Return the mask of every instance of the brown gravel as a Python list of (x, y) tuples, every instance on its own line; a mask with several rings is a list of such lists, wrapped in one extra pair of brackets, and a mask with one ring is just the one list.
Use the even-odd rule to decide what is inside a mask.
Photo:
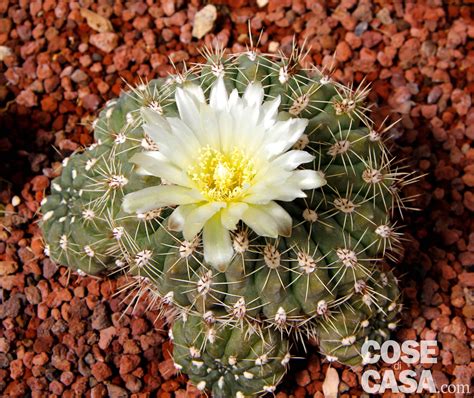
[[(93, 140), (87, 125), (106, 100), (119, 94), (125, 83), (167, 75), (172, 69), (169, 59), (176, 63), (198, 60), (198, 45), (218, 43), (238, 51), (248, 42), (248, 20), (256, 37), (262, 28), (261, 49), (288, 51), (294, 36), (310, 45), (312, 61), (318, 65), (334, 65), (334, 78), (357, 84), (364, 78), (373, 84), (370, 99), (375, 103), (377, 121), (388, 115), (402, 120), (392, 131), (397, 151), (427, 177), (407, 190), (407, 195), (419, 195), (414, 204), (423, 210), (406, 215), (406, 253), (396, 272), (402, 277), (406, 307), (403, 316), (403, 326), (397, 333), (398, 339), (437, 339), (439, 343), (438, 363), (431, 366), (437, 383), (470, 383), (472, 374), (474, 311), (474, 192), (474, 110), (471, 99), (474, 92), (473, 8), (460, 1), (375, 2), (365, 1), (258, 0), (260, 7), (245, 0), (214, 1), (218, 14), (212, 30), (199, 42), (192, 38), (194, 14), (204, 6), (203, 2), (179, 0), (116, 2), (37, 0), (30, 1), (0, 0), (0, 208), (5, 214), (0, 220), (0, 392), (7, 397), (74, 397), (187, 397), (200, 396), (183, 375), (176, 375), (170, 359), (170, 346), (161, 321), (154, 322), (157, 315), (140, 307), (133, 315), (126, 311), (120, 297), (112, 297), (120, 281), (76, 277), (44, 257), (35, 213), (63, 157)], [(292, 370), (276, 397), (323, 397), (323, 383), (328, 365), (320, 360), (314, 347), (305, 360), (295, 361)], [(360, 373), (337, 365), (340, 397), (361, 396)], [(81, 7), (99, 15), (99, 22), (93, 16)]]

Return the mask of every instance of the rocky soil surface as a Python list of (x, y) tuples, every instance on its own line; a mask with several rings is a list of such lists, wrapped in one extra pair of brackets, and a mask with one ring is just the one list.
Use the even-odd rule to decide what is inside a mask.
[[(347, 82), (370, 82), (376, 120), (402, 120), (390, 131), (397, 150), (411, 168), (427, 176), (406, 190), (406, 196), (418, 195), (412, 205), (422, 210), (409, 212), (400, 223), (406, 225), (405, 255), (395, 269), (402, 282), (406, 307), (397, 339), (437, 339), (439, 352), (437, 364), (429, 365), (437, 384), (470, 384), (473, 371), (474, 283), (474, 106), (474, 40), (473, 6), (439, 0), (408, 2), (352, 0), (334, 1), (292, 0), (212, 0), (215, 10), (206, 9), (204, 20), (195, 16), (206, 4), (196, 0), (130, 1), (0, 0), (0, 395), (7, 397), (196, 397), (200, 394), (173, 368), (164, 320), (141, 306), (132, 313), (123, 301), (125, 295), (114, 295), (124, 281), (109, 279), (100, 280), (71, 274), (44, 256), (37, 211), (52, 178), (59, 173), (61, 159), (93, 141), (89, 126), (98, 110), (130, 83), (171, 73), (174, 65), (200, 60), (198, 49), (204, 43), (241, 51), (249, 41), (249, 24), (255, 39), (262, 30), (260, 45), (263, 51), (289, 51), (294, 37), (311, 48), (307, 61), (332, 69), (334, 78)], [(316, 347), (310, 347), (306, 359), (294, 360), (291, 373), (276, 393), (277, 397), (322, 397), (338, 390), (341, 397), (361, 396), (360, 371), (333, 365), (334, 372), (319, 358)]]

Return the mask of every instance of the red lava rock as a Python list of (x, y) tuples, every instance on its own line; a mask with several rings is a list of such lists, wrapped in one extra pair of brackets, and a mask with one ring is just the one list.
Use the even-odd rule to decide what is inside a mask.
[(107, 392), (109, 397), (112, 398), (125, 398), (129, 396), (128, 391), (123, 388), (117, 385), (111, 384), (107, 384)]
[(433, 379), (437, 388), (439, 389), (442, 387), (441, 386), (449, 384), (449, 380), (448, 379), (444, 373), (438, 370), (433, 370), (432, 373)]
[[(0, 319), (11, 318), (15, 318), (20, 312), (22, 306), (21, 299), (18, 294), (15, 294), (8, 299), (4, 303), (0, 304)], [(0, 279), (10, 278), (8, 277), (10, 276), (5, 276), (1, 278)]]
[(468, 266), (472, 266), (470, 265), (474, 264), (474, 253), (472, 252), (464, 252), (459, 255), (459, 259), (462, 265), (467, 267)]
[(171, 358), (163, 361), (162, 360), (159, 364), (159, 371), (164, 380), (168, 380), (176, 374), (177, 372), (174, 362)]
[(175, 380), (170, 380), (165, 382), (164, 382), (161, 387), (165, 392), (172, 392), (177, 390), (179, 386), (179, 383)]
[(428, 119), (431, 119), (436, 116), (437, 112), (437, 106), (436, 104), (434, 105), (422, 105), (421, 110), (423, 116)]
[(140, 363), (141, 359), (138, 355), (124, 355), (120, 357), (119, 372), (121, 375), (129, 373), (136, 369)]
[(76, 69), (71, 75), (71, 80), (75, 82), (75, 83), (79, 83), (84, 82), (88, 80), (88, 76), (85, 72), (80, 69)]
[(10, 275), (11, 274), (15, 273), (18, 268), (18, 266), (17, 262), (13, 261), (0, 261), (0, 276)]
[(397, 112), (404, 114), (409, 113), (412, 105), (410, 99), (412, 95), (410, 91), (407, 86), (403, 86), (396, 89), (394, 93), (389, 97), (389, 103), (392, 108)]
[(35, 93), (34, 93), (29, 89), (25, 89), (27, 90), (23, 90), (16, 98), (17, 105), (21, 105), (27, 107), (33, 107), (37, 105), (38, 101), (38, 99)]
[(175, 1), (173, 0), (163, 0), (161, 4), (163, 10), (166, 16), (172, 16), (175, 12)]
[(49, 179), (45, 176), (39, 175), (34, 177), (31, 181), (33, 191), (37, 192), (39, 191), (41, 192), (45, 190), (49, 185)]
[(129, 391), (133, 393), (137, 393), (141, 390), (142, 386), (142, 383), (139, 378), (133, 375), (129, 374), (121, 376), (125, 382), (125, 386)]
[(36, 353), (47, 352), (45, 353), (49, 352), (53, 344), (53, 337), (48, 335), (44, 336), (41, 336), (36, 339), (34, 343), (33, 348)]
[(110, 326), (110, 327), (100, 330), (100, 337), (98, 345), (103, 350), (107, 349), (116, 333), (116, 329), (114, 326)]
[(107, 390), (106, 386), (103, 385), (105, 384), (98, 384), (91, 389), (91, 398), (105, 398), (107, 395)]
[(14, 380), (19, 379), (24, 373), (24, 367), (23, 362), (19, 359), (15, 359), (10, 362), (10, 377)]
[(87, 110), (92, 111), (98, 109), (100, 102), (100, 101), (99, 97), (95, 94), (86, 94), (82, 99), (82, 106)]
[(472, 96), (460, 89), (454, 89), (451, 96), (451, 99), (456, 110), (458, 114), (462, 116), (467, 114), (468, 111), (471, 106), (471, 97)]
[(150, 329), (146, 320), (141, 318), (134, 318), (132, 321), (131, 325), (132, 335), (136, 336), (141, 335), (145, 333)]
[(451, 334), (447, 333), (438, 333), (438, 340), (442, 345), (443, 349), (450, 351), (453, 355), (455, 364), (460, 365), (468, 364), (471, 360), (471, 356), (469, 348), (466, 343), (459, 340)]
[(11, 381), (13, 382), (9, 383), (3, 392), (7, 397), (24, 397), (27, 390), (26, 386), (23, 381)]
[(135, 341), (131, 340), (126, 340), (123, 344), (123, 350), (125, 354), (137, 354), (141, 352), (141, 350), (140, 348)]
[(356, 374), (348, 369), (344, 369), (342, 375), (342, 380), (350, 387), (356, 387), (358, 382)]
[(57, 109), (58, 103), (56, 99), (52, 96), (45, 96), (41, 101), (41, 107), (43, 111), (48, 112), (53, 112)]
[(53, 380), (49, 385), (49, 391), (52, 393), (56, 395), (60, 395), (62, 394), (64, 390), (64, 386), (58, 381), (57, 380)]
[(467, 287), (474, 287), (474, 272), (464, 272), (460, 274), (459, 275), (459, 280), (461, 284)]
[(75, 378), (73, 373), (69, 371), (64, 371), (66, 372), (61, 373), (60, 379), (61, 383), (67, 386), (71, 385)]
[(299, 386), (304, 387), (310, 383), (311, 382), (311, 378), (309, 373), (307, 370), (303, 370), (299, 372), (298, 372), (296, 376), (296, 381)]
[(80, 395), (85, 393), (88, 380), (86, 377), (78, 377), (74, 383), (72, 384), (71, 389), (75, 394)]
[(34, 286), (29, 286), (25, 288), (25, 293), (27, 301), (31, 304), (36, 305), (34, 304), (39, 304), (41, 301), (41, 295), (39, 290)]
[(41, 64), (37, 66), (36, 73), (38, 79), (43, 80), (44, 80), (51, 77), (53, 74), (53, 72), (49, 64), (45, 63), (46, 64)]
[(452, 319), (451, 323), (447, 327), (443, 328), (443, 332), (446, 333), (450, 333), (460, 340), (465, 341), (467, 338), (466, 334), (467, 330), (466, 331), (466, 326), (463, 321), (460, 317), (457, 316)]
[[(459, 386), (464, 386), (464, 391), (466, 391), (466, 387), (465, 386), (467, 386), (471, 385), (472, 374), (472, 370), (473, 369), (468, 366), (456, 366), (453, 373), (456, 377), (455, 384)], [(458, 390), (461, 391), (463, 390)]]
[(110, 87), (108, 84), (103, 81), (101, 81), (97, 84), (97, 88), (101, 94), (105, 94), (109, 91)]
[(8, 353), (8, 352), (10, 349), (10, 344), (6, 338), (2, 337), (0, 339), (0, 352), (3, 353)]
[(94, 34), (89, 37), (89, 43), (98, 48), (106, 53), (110, 53), (117, 47), (119, 38), (117, 34), (112, 32), (105, 32), (101, 33)]
[(46, 364), (49, 359), (49, 358), (46, 352), (42, 352), (39, 354), (35, 355), (33, 359), (32, 360), (32, 364), (36, 366), (42, 366)]
[(352, 55), (352, 51), (348, 44), (344, 41), (341, 41), (337, 46), (335, 52), (336, 59), (343, 62), (347, 61), (351, 56)]
[(94, 309), (91, 320), (91, 325), (93, 329), (100, 330), (104, 329), (111, 325), (108, 314), (107, 308), (104, 303), (99, 303)]
[(43, 260), (43, 276), (47, 279), (51, 279), (54, 275), (56, 272), (58, 268), (57, 265), (48, 258), (47, 258)]
[(101, 382), (107, 379), (112, 376), (112, 372), (109, 366), (106, 364), (102, 362), (95, 362), (91, 367), (91, 372), (95, 379), (99, 382)]

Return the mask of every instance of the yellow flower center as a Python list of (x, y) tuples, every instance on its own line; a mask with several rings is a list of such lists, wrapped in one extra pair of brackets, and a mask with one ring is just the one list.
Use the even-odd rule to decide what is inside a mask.
[(245, 188), (249, 186), (256, 173), (253, 161), (246, 156), (241, 150), (234, 148), (230, 153), (223, 153), (207, 146), (200, 149), (197, 163), (189, 168), (188, 173), (190, 177), (196, 184), (201, 193), (210, 201), (234, 201), (240, 198)]

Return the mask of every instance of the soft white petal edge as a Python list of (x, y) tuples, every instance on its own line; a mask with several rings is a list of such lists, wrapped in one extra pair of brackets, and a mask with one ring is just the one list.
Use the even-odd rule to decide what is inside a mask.
[(184, 226), (182, 232), (183, 232), (183, 236), (186, 240), (191, 241), (203, 228), (210, 218), (214, 216), (219, 210), (223, 208), (226, 204), (222, 202), (210, 202), (197, 207), (187, 214), (185, 218)]
[(204, 225), (203, 232), (204, 260), (220, 272), (225, 271), (233, 256), (234, 252), (229, 231), (222, 225), (219, 214), (216, 214)]
[(142, 213), (166, 206), (190, 204), (197, 202), (196, 192), (190, 189), (178, 186), (166, 185), (160, 185), (142, 189), (136, 192), (130, 193), (125, 196), (123, 200), (122, 207), (125, 212), (132, 213)]
[(275, 202), (272, 201), (264, 205), (252, 205), (243, 213), (242, 218), (243, 222), (253, 229), (258, 235), (268, 237), (275, 238), (279, 235), (286, 236), (290, 236), (292, 227), (292, 218), (282, 207)]

